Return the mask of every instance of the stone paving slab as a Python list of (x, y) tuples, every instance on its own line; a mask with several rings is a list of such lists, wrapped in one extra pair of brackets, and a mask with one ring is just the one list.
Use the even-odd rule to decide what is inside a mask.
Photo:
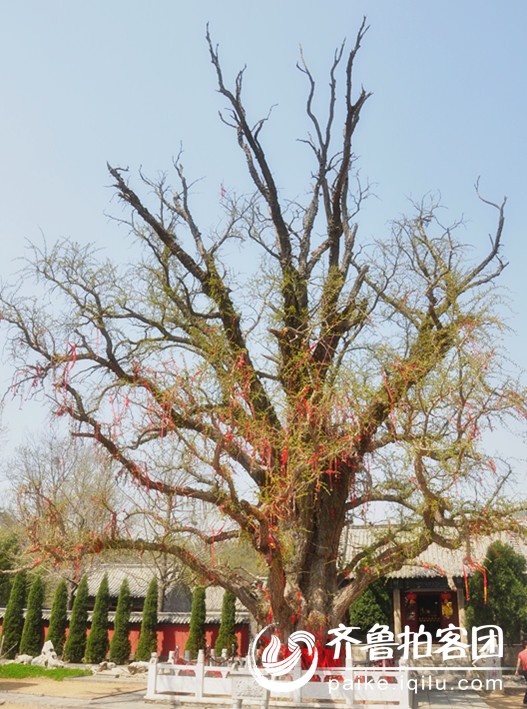
[(133, 692), (125, 692), (111, 696), (88, 699), (78, 699), (71, 697), (62, 697), (41, 695), (9, 691), (0, 691), (0, 705), (7, 704), (26, 706), (30, 705), (40, 709), (108, 709), (112, 708), (119, 709), (152, 709), (153, 704), (144, 701), (145, 689)]
[(472, 709), (489, 709), (489, 705), (475, 692), (471, 691), (448, 690), (442, 691), (430, 691), (426, 690), (418, 693), (418, 709), (442, 709), (449, 708), (464, 709), (469, 706)]
[[(34, 706), (38, 709), (153, 709), (156, 703), (144, 702), (144, 689), (134, 692), (125, 692), (118, 695), (89, 699), (81, 699), (44, 696), (8, 691), (0, 692), (0, 706), (5, 703)], [(480, 709), (489, 709), (489, 705), (474, 691), (431, 691), (425, 690), (417, 694), (417, 709)], [(309, 709), (309, 705), (305, 704), (302, 709)], [(164, 706), (173, 703), (169, 701)], [(157, 705), (163, 708), (163, 703)]]

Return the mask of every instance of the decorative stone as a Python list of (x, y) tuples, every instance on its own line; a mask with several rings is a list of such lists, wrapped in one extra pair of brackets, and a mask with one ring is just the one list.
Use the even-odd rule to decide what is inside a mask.
[(144, 673), (148, 672), (149, 664), (151, 663), (144, 661), (136, 661), (138, 662), (133, 662), (128, 665), (128, 669), (131, 674)]
[(62, 667), (64, 666), (64, 662), (58, 659), (57, 655), (54, 649), (53, 643), (50, 641), (46, 641), (43, 646), (41, 654), (31, 660), (31, 664), (34, 665), (51, 668)]
[(48, 658), (42, 655), (39, 655), (31, 660), (31, 665), (39, 666), (43, 667), (47, 667), (48, 659)]
[(60, 660), (55, 656), (56, 657), (49, 657), (47, 665), (48, 668), (51, 668), (64, 667), (64, 662)]
[(26, 654), (19, 654), (21, 655), (17, 655), (16, 660), (17, 663), (26, 664), (30, 664), (33, 658), (33, 656)]

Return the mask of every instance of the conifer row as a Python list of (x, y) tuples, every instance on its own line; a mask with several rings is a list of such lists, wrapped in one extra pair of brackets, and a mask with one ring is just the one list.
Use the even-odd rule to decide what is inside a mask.
[[(90, 631), (88, 635), (88, 584), (85, 576), (81, 579), (74, 599), (69, 629), (66, 636), (68, 625), (67, 617), (68, 589), (65, 581), (59, 582), (54, 595), (47, 638), (52, 641), (56, 653), (68, 662), (81, 662), (98, 663), (104, 660), (109, 652), (110, 660), (118, 664), (127, 663), (130, 657), (129, 625), (131, 609), (131, 598), (127, 579), (121, 584), (114, 623), (114, 633), (109, 643), (108, 620), (110, 600), (108, 580), (106, 573), (99, 587), (95, 601)], [(41, 652), (44, 636), (42, 611), (45, 592), (44, 584), (40, 576), (34, 576), (27, 599), (27, 612), (24, 620), (24, 610), (28, 585), (25, 573), (19, 573), (14, 578), (5, 614), (0, 642), (2, 657), (12, 659), (19, 653), (36, 656)], [(152, 653), (157, 650), (157, 618), (158, 584), (155, 576), (149, 585), (143, 608), (141, 629), (135, 660), (149, 660)], [(193, 595), (189, 633), (185, 648), (195, 659), (200, 649), (206, 648), (205, 629), (206, 612), (204, 588), (197, 587)], [(218, 656), (225, 647), (229, 653), (236, 648), (237, 640), (234, 632), (235, 618), (235, 597), (226, 591), (223, 600), (221, 624), (215, 648)]]
[[(98, 663), (106, 658), (109, 648), (111, 660), (122, 664), (130, 660), (129, 623), (131, 603), (128, 582), (124, 579), (119, 595), (114, 626), (114, 635), (110, 646), (108, 628), (109, 624), (108, 617), (110, 599), (107, 575), (105, 575), (97, 592), (90, 630), (88, 635), (88, 585), (86, 577), (82, 578), (75, 595), (68, 632), (67, 608), (68, 600), (68, 590), (65, 580), (59, 583), (54, 594), (47, 637), (53, 644), (55, 650), (65, 661)], [(41, 652), (44, 638), (44, 629), (42, 612), (45, 592), (44, 583), (39, 575), (34, 578), (27, 597), (27, 609), (24, 620), (24, 610), (26, 603), (27, 581), (25, 573), (19, 573), (14, 578), (4, 617), (0, 639), (1, 657), (13, 660), (18, 653), (36, 656)]]

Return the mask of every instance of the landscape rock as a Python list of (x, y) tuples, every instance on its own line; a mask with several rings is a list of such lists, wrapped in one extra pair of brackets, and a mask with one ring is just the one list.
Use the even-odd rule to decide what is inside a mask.
[(46, 656), (40, 655), (31, 660), (31, 665), (39, 666), (43, 667), (47, 667), (48, 659)]
[(91, 670), (94, 674), (98, 673), (107, 672), (112, 672), (116, 667), (116, 663), (109, 661), (103, 661), (97, 665), (91, 666)]
[(55, 657), (49, 657), (47, 667), (50, 668), (64, 667), (65, 663), (63, 661), (59, 660), (55, 652)]
[(149, 667), (149, 663), (145, 661), (136, 661), (138, 662), (133, 662), (128, 665), (128, 669), (131, 674), (135, 674), (147, 672)]
[(17, 663), (26, 664), (30, 664), (33, 658), (34, 657), (28, 654), (19, 654), (21, 655), (17, 655), (16, 660)]
[(44, 644), (40, 655), (31, 660), (31, 664), (34, 665), (51, 668), (64, 667), (64, 662), (58, 659), (58, 658), (51, 641), (46, 641)]

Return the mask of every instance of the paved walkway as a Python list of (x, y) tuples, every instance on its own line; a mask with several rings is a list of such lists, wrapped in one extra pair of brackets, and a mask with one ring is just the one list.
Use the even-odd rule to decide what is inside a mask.
[[(152, 709), (153, 704), (145, 702), (143, 698), (145, 692), (143, 688), (137, 691), (126, 692), (106, 697), (87, 699), (81, 699), (54, 697), (8, 691), (0, 691), (0, 706), (5, 703), (26, 705), (30, 704), (38, 709)], [(489, 709), (489, 705), (474, 691), (448, 691), (426, 690), (418, 692), (418, 709), (481, 709)], [(519, 707), (521, 704), (521, 697), (519, 697)]]
[(471, 709), (489, 709), (489, 706), (476, 692), (470, 691), (449, 690), (443, 691), (434, 690), (430, 691), (426, 690), (418, 693), (418, 709), (441, 709), (450, 708), (463, 709), (467, 707), (471, 707)]
[(153, 704), (144, 701), (145, 689), (120, 693), (105, 697), (86, 699), (65, 698), (61, 697), (40, 695), (9, 691), (0, 691), (0, 705), (9, 704), (26, 706), (30, 705), (42, 709), (152, 709)]

